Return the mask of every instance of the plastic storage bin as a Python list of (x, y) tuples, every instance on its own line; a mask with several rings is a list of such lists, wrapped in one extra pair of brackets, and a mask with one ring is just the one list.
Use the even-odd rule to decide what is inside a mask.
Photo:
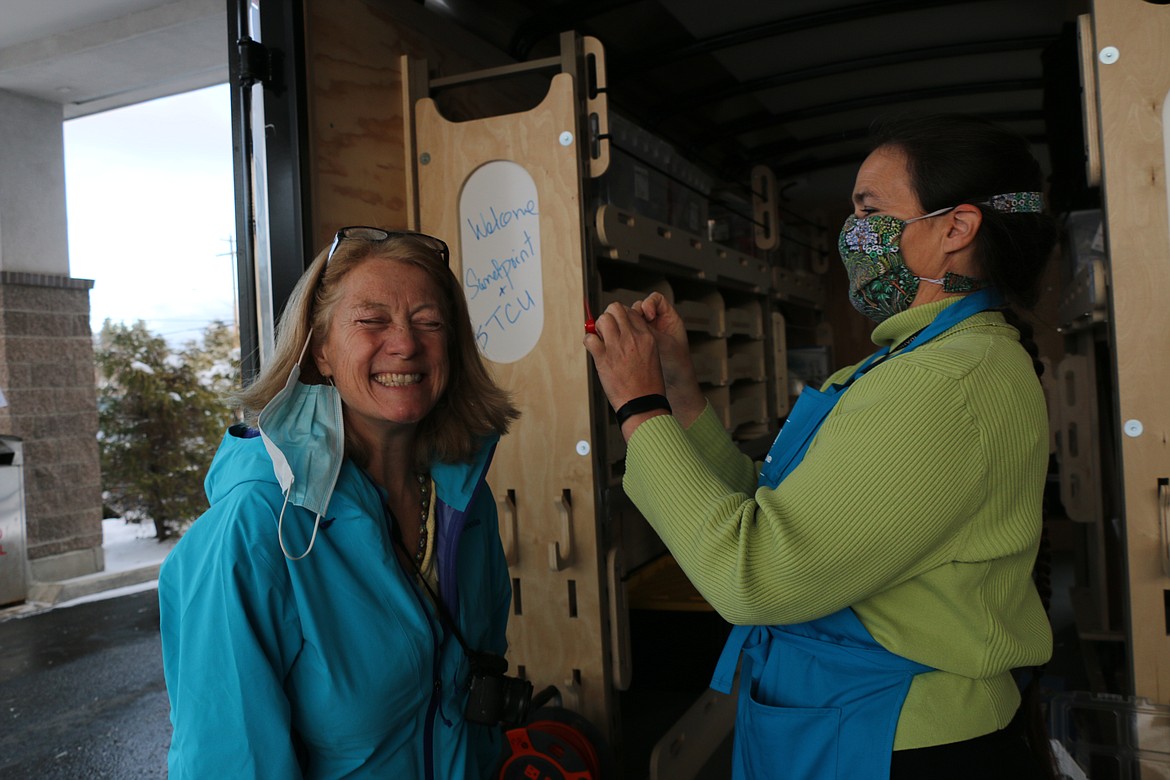
[(1144, 698), (1082, 692), (1071, 692), (1055, 695), (1050, 706), (1050, 729), (1053, 740), (1061, 744), (1090, 780), (1170, 780), (1170, 706), (1153, 704)]

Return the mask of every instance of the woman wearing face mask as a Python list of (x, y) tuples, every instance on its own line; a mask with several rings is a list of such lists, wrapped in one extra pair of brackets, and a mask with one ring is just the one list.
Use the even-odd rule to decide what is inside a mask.
[[(699, 592), (734, 626), (711, 686), (728, 691), (741, 661), (734, 757), (735, 778), (902, 780), (909, 778), (1040, 778), (1052, 771), (1030, 750), (1018, 712), (1021, 696), (1010, 670), (1044, 663), (1051, 654), (1051, 630), (1031, 576), (1041, 534), (1041, 505), (1048, 458), (1047, 410), (1032, 361), (1001, 309), (1007, 304), (1029, 307), (1037, 300), (1043, 266), (1056, 240), (1053, 221), (1041, 213), (1041, 173), (1024, 140), (974, 118), (947, 116), (892, 125), (861, 166), (839, 245), (854, 307), (879, 323), (871, 336), (880, 351), (802, 395), (762, 465), (742, 456), (700, 394), (679, 315), (658, 293), (628, 309), (613, 303), (584, 340), (628, 441), (624, 489), (665, 542)], [(1039, 757), (1048, 743), (1033, 739)]]
[(500, 750), (500, 729), (465, 721), (471, 654), (503, 655), (511, 589), (498, 533), (495, 504), (484, 478), (497, 440), (518, 412), (489, 377), (476, 348), (463, 293), (448, 266), (448, 246), (432, 236), (346, 227), (301, 277), (281, 318), (274, 359), (239, 399), (254, 418), (228, 431), (205, 480), (211, 508), (193, 524), (162, 567), (159, 588), (164, 668), (174, 726), (168, 773), (173, 778), (314, 777), (466, 778), (486, 776)]

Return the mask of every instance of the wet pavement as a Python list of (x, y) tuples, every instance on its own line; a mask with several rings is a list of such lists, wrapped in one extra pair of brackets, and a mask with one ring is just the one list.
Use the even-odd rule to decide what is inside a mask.
[(171, 734), (160, 652), (157, 591), (154, 589), (0, 621), (0, 778), (7, 780), (67, 780), (157, 778), (166, 777), (166, 756)]

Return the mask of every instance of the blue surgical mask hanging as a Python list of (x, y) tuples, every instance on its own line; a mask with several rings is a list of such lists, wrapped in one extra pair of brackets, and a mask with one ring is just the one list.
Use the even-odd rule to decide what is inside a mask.
[[(340, 394), (332, 384), (308, 385), (299, 382), (300, 365), (311, 339), (311, 331), (297, 362), (293, 367), (285, 386), (260, 412), (257, 426), (266, 449), (273, 463), (274, 473), (285, 497), (278, 523), (278, 539), (285, 556), (291, 560), (298, 560), (306, 556), (312, 549), (321, 518), (327, 510), (344, 458), (344, 430)], [(290, 555), (284, 545), (282, 534), (284, 512), (288, 502), (316, 513), (312, 537), (307, 548), (299, 557)]]

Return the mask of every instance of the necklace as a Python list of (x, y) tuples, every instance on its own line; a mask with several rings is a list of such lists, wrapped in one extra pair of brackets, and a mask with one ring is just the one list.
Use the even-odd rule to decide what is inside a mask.
[(430, 503), (430, 484), (429, 475), (424, 473), (417, 473), (417, 478), (419, 486), (420, 498), (419, 534), (417, 547), (414, 557), (417, 566), (421, 567), (426, 555), (428, 536), (427, 525)]

